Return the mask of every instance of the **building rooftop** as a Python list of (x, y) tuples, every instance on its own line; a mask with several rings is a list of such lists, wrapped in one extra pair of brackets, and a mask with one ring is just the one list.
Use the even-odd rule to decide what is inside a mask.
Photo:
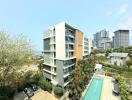
[(118, 30), (113, 33), (120, 32), (129, 32), (129, 30), (121, 29)]

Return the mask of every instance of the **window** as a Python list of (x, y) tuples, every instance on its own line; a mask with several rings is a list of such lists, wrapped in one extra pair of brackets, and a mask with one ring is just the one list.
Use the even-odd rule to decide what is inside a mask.
[(54, 52), (54, 58), (56, 58), (56, 52)]
[(67, 82), (69, 78), (67, 76), (65, 79), (64, 77), (64, 82)]
[(55, 79), (57, 77), (54, 75), (52, 75), (52, 79)]
[(56, 73), (56, 68), (54, 68), (54, 72)]

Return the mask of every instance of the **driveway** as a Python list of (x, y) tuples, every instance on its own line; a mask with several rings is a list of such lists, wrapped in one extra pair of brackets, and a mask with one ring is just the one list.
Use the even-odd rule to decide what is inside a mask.
[(23, 92), (19, 92), (21, 93), (16, 93), (14, 96), (14, 100), (25, 100), (26, 96), (27, 97), (25, 93)]

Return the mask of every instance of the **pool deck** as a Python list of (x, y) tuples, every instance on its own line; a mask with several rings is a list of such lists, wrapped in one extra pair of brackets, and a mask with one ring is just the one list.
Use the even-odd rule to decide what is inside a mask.
[(104, 75), (96, 75), (94, 76), (93, 76), (89, 83), (86, 87), (86, 88), (82, 94), (82, 98), (81, 96), (80, 100), (84, 100), (83, 99), (88, 89), (90, 84), (91, 84), (93, 77), (102, 77), (103, 79)]
[[(101, 95), (100, 100), (120, 100), (120, 97), (113, 94), (114, 84), (112, 81), (112, 77), (107, 76), (103, 75), (97, 75), (95, 76), (99, 76), (103, 78), (103, 82), (102, 91)], [(83, 98), (92, 80), (90, 80), (90, 82), (87, 86), (83, 93), (82, 94), (81, 100), (83, 100)]]
[(102, 89), (101, 100), (120, 100), (119, 96), (115, 96), (112, 91), (113, 91), (114, 87), (114, 85), (112, 81), (112, 77), (104, 76), (104, 80)]

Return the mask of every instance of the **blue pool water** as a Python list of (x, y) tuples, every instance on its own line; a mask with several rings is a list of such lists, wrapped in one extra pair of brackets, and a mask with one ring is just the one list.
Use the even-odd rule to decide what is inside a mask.
[(102, 91), (103, 79), (95, 78), (94, 77), (89, 87), (88, 88), (88, 89), (83, 99), (84, 100), (100, 100), (101, 92)]

